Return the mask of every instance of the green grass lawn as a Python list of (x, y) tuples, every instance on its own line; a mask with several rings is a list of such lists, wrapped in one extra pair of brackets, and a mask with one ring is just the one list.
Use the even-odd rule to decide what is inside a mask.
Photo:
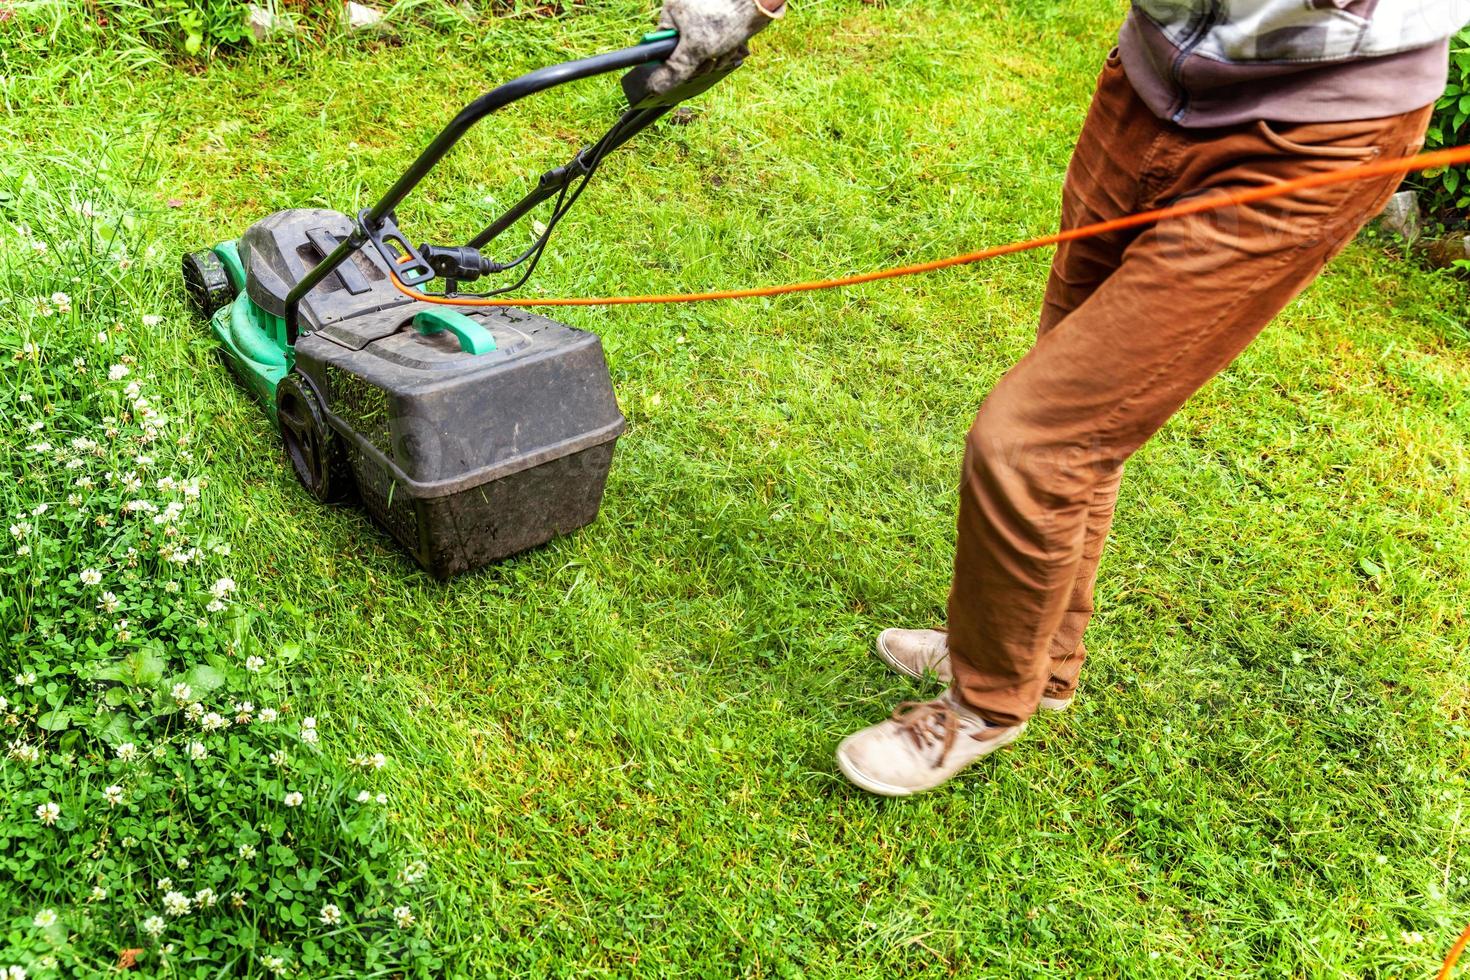
[[(554, 20), (512, 20), (294, 53), (267, 49), (186, 72), (127, 51), (22, 48), (0, 55), (0, 170), (58, 188), (131, 187), (135, 228), (166, 257), (125, 280), (123, 306), (165, 318), (126, 337), (171, 412), (188, 419), (254, 635), (268, 645), (301, 644), (318, 722), (341, 757), (383, 750), (398, 826), (426, 849), (440, 895), (428, 932), (465, 976), (1425, 976), (1470, 917), (1470, 618), (1470, 344), (1463, 287), (1356, 244), (1233, 366), (1194, 400), (1132, 463), (1102, 576), (1080, 700), (950, 787), (901, 803), (851, 790), (832, 764), (836, 741), (920, 692), (869, 657), (871, 637), (887, 624), (933, 625), (944, 613), (962, 437), (980, 399), (1030, 342), (1050, 253), (1035, 253), (923, 278), (771, 301), (567, 311), (565, 321), (601, 334), (627, 418), (599, 522), (537, 551), (442, 585), (419, 573), (358, 510), (318, 508), (294, 485), (268, 421), (215, 362), (205, 329), (188, 316), (170, 256), (234, 236), (277, 207), (363, 208), (458, 107), (492, 84), (538, 65), (627, 44), (648, 22), (627, 3)], [(1123, 3), (857, 3), (806, 4), (758, 41), (750, 65), (697, 103), (687, 125), (662, 125), (607, 163), (555, 240), (533, 288), (548, 295), (717, 288), (826, 276), (944, 255), (1052, 230), (1067, 158)], [(399, 212), (414, 240), (463, 237), (612, 120), (616, 86), (607, 78), (541, 97), (485, 124)]]

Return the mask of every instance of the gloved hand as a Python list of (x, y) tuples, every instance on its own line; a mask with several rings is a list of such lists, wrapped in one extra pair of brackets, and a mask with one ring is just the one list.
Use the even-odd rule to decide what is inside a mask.
[(649, 89), (660, 94), (687, 80), (704, 69), (720, 68), (748, 55), (747, 40), (785, 13), (785, 0), (665, 0), (659, 23), (660, 28), (676, 28), (679, 32), (679, 41), (673, 55), (649, 77)]

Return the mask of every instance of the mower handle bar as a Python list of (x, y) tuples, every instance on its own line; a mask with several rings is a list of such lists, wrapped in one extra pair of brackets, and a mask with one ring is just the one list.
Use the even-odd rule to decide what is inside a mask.
[[(677, 37), (668, 37), (617, 50), (534, 70), (495, 88), (476, 99), (460, 111), (375, 205), (363, 212), (362, 219), (376, 228), (475, 124), (494, 112), (523, 98), (566, 83), (667, 59), (678, 44)], [(301, 299), (369, 239), (360, 223), (338, 246), (299, 281), (286, 297), (285, 312), (288, 339), (293, 342), (298, 334), (299, 306)]]

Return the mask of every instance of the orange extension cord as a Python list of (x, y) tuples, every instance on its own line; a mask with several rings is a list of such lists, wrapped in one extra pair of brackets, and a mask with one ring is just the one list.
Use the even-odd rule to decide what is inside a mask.
[(523, 297), (500, 299), (443, 296), (423, 293), (405, 285), (394, 275), (391, 279), (398, 290), (415, 299), (431, 303), (471, 307), (583, 306), (682, 303), (776, 296), (802, 292), (846, 287), (975, 263), (992, 258), (1143, 226), (1164, 220), (1268, 200), (1312, 188), (1470, 163), (1470, 146), (1461, 146), (1289, 180), (1252, 189), (1202, 197), (1165, 207), (1043, 236), (933, 261), (885, 269), (842, 278), (712, 292), (640, 295), (586, 298), (545, 298)]
[(1437, 980), (1451, 980), (1457, 961), (1470, 943), (1470, 927), (1468, 925), (1457, 941), (1450, 950), (1438, 975)]

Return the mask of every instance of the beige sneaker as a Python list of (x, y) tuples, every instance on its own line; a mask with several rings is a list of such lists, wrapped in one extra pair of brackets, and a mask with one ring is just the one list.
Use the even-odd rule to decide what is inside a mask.
[(889, 719), (848, 736), (837, 748), (836, 759), (841, 772), (855, 785), (867, 791), (888, 797), (903, 797), (940, 786), (977, 759), (1011, 742), (1024, 731), (1025, 725), (1007, 727), (991, 725), (948, 692), (932, 702), (901, 702)]
[(875, 655), (893, 671), (915, 679), (923, 679), (927, 673), (948, 684), (952, 679), (948, 655), (946, 634), (938, 630), (928, 629), (905, 629), (889, 628), (878, 635), (875, 647)]
[[(875, 655), (892, 670), (908, 677), (921, 680), (930, 675), (947, 684), (952, 681), (947, 645), (947, 635), (942, 631), (930, 629), (906, 629), (890, 628), (880, 632), (875, 645)], [(1061, 711), (1069, 707), (1075, 697), (1073, 692), (1063, 697), (1047, 695), (1041, 699), (1040, 708), (1052, 711)]]

